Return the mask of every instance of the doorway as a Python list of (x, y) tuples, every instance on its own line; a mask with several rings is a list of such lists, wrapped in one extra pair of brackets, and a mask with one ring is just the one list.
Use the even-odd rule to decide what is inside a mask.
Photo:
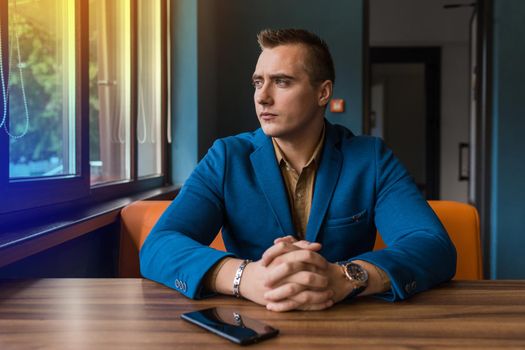
[(437, 47), (371, 47), (370, 52), (370, 85), (371, 107), (368, 120), (364, 122), (365, 133), (382, 138), (406, 167), (414, 179), (418, 187), (427, 199), (439, 199), (440, 167), (440, 103), (441, 49)]

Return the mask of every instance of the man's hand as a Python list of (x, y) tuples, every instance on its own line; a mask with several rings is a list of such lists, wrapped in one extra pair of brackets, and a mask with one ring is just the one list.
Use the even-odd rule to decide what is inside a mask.
[(345, 298), (352, 289), (352, 284), (345, 279), (340, 266), (330, 263), (317, 253), (318, 249), (312, 250), (307, 249), (311, 245), (321, 245), (317, 243), (311, 243), (304, 241), (297, 241), (291, 236), (276, 239), (273, 246), (266, 251), (260, 261), (263, 265), (268, 267), (264, 286), (270, 289), (264, 293), (267, 309), (275, 311), (286, 311), (295, 309), (304, 310), (319, 310), (331, 307), (335, 303)]
[[(321, 244), (316, 242), (298, 241), (290, 235), (275, 240), (274, 245), (265, 252), (260, 260), (247, 265), (241, 280), (240, 292), (243, 297), (259, 304), (264, 305), (270, 310), (275, 311), (304, 310), (320, 310), (325, 309), (342, 300), (351, 292), (354, 286), (351, 282), (347, 280), (340, 266), (329, 262), (317, 252), (322, 248)], [(232, 287), (231, 282), (242, 260), (226, 257), (227, 261), (218, 270), (216, 279), (205, 283), (212, 283), (212, 290), (224, 294), (231, 294)], [(367, 289), (359, 295), (368, 295), (386, 291), (385, 286), (377, 267), (365, 261), (354, 260), (367, 270), (369, 276)]]
[[(246, 267), (241, 281), (240, 290), (242, 296), (261, 305), (267, 305), (268, 301), (265, 297), (265, 293), (272, 291), (267, 282), (272, 275), (282, 274), (283, 267), (278, 267), (276, 262), (270, 265), (263, 254), (263, 258), (258, 261), (250, 263)], [(311, 278), (309, 287), (321, 290), (326, 286), (326, 277), (319, 275), (312, 278), (307, 272), (316, 272), (316, 267), (306, 263), (300, 263), (302, 268), (296, 272), (302, 272), (294, 275), (286, 274), (288, 278), (280, 279), (282, 283), (298, 285), (294, 287), (297, 294), (305, 289), (297, 284), (305, 278), (307, 279)], [(273, 247), (282, 245), (283, 252), (301, 251), (305, 253), (317, 251), (321, 249), (321, 244), (317, 243), (311, 243), (304, 241), (297, 241), (290, 236), (280, 238), (290, 242), (285, 244), (277, 242)], [(271, 255), (266, 255), (267, 260)], [(319, 264), (324, 264), (320, 260)], [(292, 243), (290, 239), (294, 239)]]

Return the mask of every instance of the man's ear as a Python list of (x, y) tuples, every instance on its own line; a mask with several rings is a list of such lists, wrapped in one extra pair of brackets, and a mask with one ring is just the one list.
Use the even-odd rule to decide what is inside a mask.
[(322, 107), (326, 106), (330, 100), (332, 96), (333, 90), (333, 82), (330, 80), (326, 80), (319, 85), (318, 103), (320, 107)]

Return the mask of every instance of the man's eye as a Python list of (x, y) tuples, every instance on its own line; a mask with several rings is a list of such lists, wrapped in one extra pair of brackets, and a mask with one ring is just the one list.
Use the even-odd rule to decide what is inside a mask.
[(280, 86), (282, 87), (287, 86), (289, 85), (289, 81), (286, 79), (276, 79), (275, 81), (276, 85)]
[(252, 84), (254, 88), (258, 89), (262, 87), (263, 83), (261, 80), (256, 80), (252, 81)]

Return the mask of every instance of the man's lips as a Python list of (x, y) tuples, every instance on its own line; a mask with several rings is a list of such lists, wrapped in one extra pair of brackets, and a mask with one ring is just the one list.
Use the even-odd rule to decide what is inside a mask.
[(270, 120), (276, 117), (277, 115), (272, 113), (264, 112), (260, 114), (260, 118), (264, 120)]

